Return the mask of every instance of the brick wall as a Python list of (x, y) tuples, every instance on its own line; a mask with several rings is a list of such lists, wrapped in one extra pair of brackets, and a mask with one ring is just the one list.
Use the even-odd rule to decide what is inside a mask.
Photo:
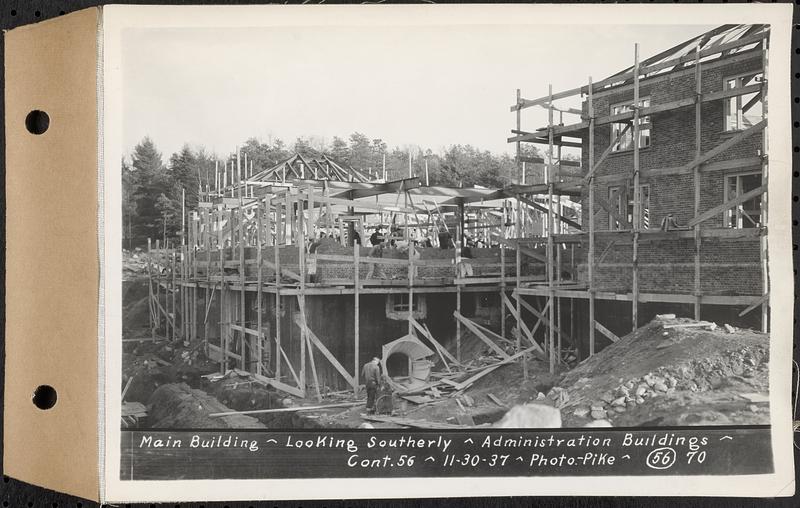
[[(717, 239), (704, 239), (701, 244), (700, 269), (701, 293), (708, 295), (761, 295), (760, 248), (758, 239), (736, 241)], [(694, 239), (676, 239), (639, 244), (639, 286), (641, 292), (687, 294), (694, 293)], [(595, 264), (595, 285), (597, 290), (626, 293), (632, 291), (632, 245), (614, 245), (600, 264)], [(588, 281), (588, 266), (583, 260), (578, 266), (579, 280)], [(600, 257), (609, 242), (598, 241), (596, 247), (596, 260)]]
[[(761, 281), (758, 239), (743, 241), (704, 239), (701, 248), (701, 292), (711, 295), (738, 294), (761, 294)], [(691, 294), (694, 290), (694, 239), (676, 239), (639, 245), (640, 292), (650, 292)], [(651, 116), (651, 145), (640, 150), (640, 168), (647, 169), (677, 167), (687, 164), (695, 158), (695, 107), (691, 106)], [(641, 184), (650, 184), (650, 228), (657, 228), (668, 213), (672, 215), (679, 224), (685, 224), (694, 217), (694, 182), (692, 174), (642, 177)], [(598, 290), (630, 292), (632, 284), (632, 245), (615, 245), (595, 269), (595, 280)], [(641, 84), (640, 97), (649, 97), (653, 106), (693, 96), (695, 89), (694, 73), (671, 77), (649, 85), (645, 79)], [(621, 176), (633, 175), (633, 151), (611, 153), (597, 172), (594, 187), (596, 195), (608, 200), (608, 186), (628, 184)], [(703, 103), (701, 111), (701, 149), (704, 154), (736, 134), (724, 131), (723, 100)], [(704, 93), (723, 90), (724, 78), (760, 69), (761, 59), (756, 56), (744, 61), (703, 67), (701, 87)], [(756, 167), (700, 173), (700, 213), (724, 203), (725, 176), (761, 169)], [(761, 156), (762, 137), (757, 133), (715, 157), (710, 162)], [(593, 101), (597, 117), (609, 115), (613, 104), (633, 102), (633, 89), (595, 95)], [(611, 142), (611, 125), (603, 125), (595, 129), (595, 161)], [(596, 231), (609, 230), (608, 213), (602, 210), (595, 215)], [(701, 228), (723, 228), (723, 214), (702, 223)], [(577, 273), (582, 281), (588, 278), (584, 249)], [(589, 221), (588, 189), (584, 189), (582, 199), (585, 225)], [(588, 136), (584, 139), (583, 166), (588, 167)], [(600, 256), (609, 243), (597, 240), (596, 255)]]
[[(653, 169), (683, 166), (695, 158), (695, 107), (690, 106), (651, 116), (651, 146), (640, 149), (640, 168)], [(669, 175), (641, 179), (641, 183), (651, 185), (650, 222), (655, 227), (670, 212), (680, 224), (686, 224), (694, 215), (694, 185), (692, 175)], [(695, 89), (694, 74), (673, 77), (649, 85), (645, 79), (641, 84), (640, 97), (649, 97), (651, 106), (662, 104), (693, 96)], [(609, 186), (625, 184), (614, 176), (633, 175), (633, 150), (611, 153), (596, 173), (595, 194), (607, 200)], [(701, 149), (705, 153), (734, 135), (724, 131), (723, 100), (703, 103), (701, 114)], [(704, 93), (723, 90), (725, 77), (756, 70), (760, 67), (760, 59), (755, 57), (740, 62), (703, 69), (701, 86)], [(744, 169), (709, 172), (701, 176), (700, 213), (724, 202), (724, 175), (744, 172)], [(760, 156), (762, 137), (755, 134), (708, 161), (713, 162)], [(613, 104), (633, 102), (633, 89), (594, 96), (594, 107), (598, 117), (609, 115)], [(611, 142), (611, 125), (605, 125), (595, 128), (595, 161)], [(608, 214), (603, 210), (596, 215), (597, 230), (608, 230)], [(704, 223), (704, 227), (722, 227), (722, 214)], [(588, 136), (584, 141), (583, 166), (588, 168)], [(588, 221), (588, 191), (584, 191), (584, 221)]]
[[(501, 266), (491, 266), (500, 264), (500, 249), (472, 249), (472, 258), (477, 261), (473, 264), (473, 276), (500, 276)], [(354, 276), (352, 262), (323, 261), (318, 259), (317, 264), (316, 281), (323, 283), (327, 280), (340, 279), (353, 280)], [(445, 265), (427, 266), (417, 266), (417, 279), (452, 279), (455, 274), (455, 266), (453, 262)], [(443, 250), (438, 248), (417, 248), (420, 255), (420, 260), (454, 260), (454, 249)], [(407, 279), (408, 270), (406, 266), (380, 265), (381, 269), (387, 278)], [(352, 256), (353, 252), (351, 248), (347, 248), (336, 244), (324, 246), (317, 251), (321, 254), (331, 254)], [(505, 273), (510, 276), (515, 275), (515, 251), (507, 249)], [(394, 249), (385, 249), (383, 253), (383, 259), (389, 259), (408, 260), (408, 254)], [(366, 277), (370, 264), (361, 262), (359, 275), (362, 279)], [(361, 247), (359, 253), (362, 259), (368, 258), (370, 247)], [(524, 263), (522, 273), (527, 274), (532, 273), (532, 268)]]

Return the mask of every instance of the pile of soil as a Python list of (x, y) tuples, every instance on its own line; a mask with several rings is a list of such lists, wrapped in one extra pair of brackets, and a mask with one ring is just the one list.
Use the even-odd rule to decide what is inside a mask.
[[(224, 380), (208, 384), (204, 387), (223, 404), (237, 411), (268, 409), (277, 409), (295, 405), (298, 401), (287, 395), (253, 381), (234, 376)], [(255, 414), (251, 416), (266, 427), (273, 429), (315, 429), (329, 427), (346, 427), (339, 425), (326, 425), (320, 422), (321, 418), (330, 412), (321, 411), (311, 414), (304, 412), (284, 412)], [(328, 404), (336, 401), (326, 400), (320, 404)], [(308, 405), (316, 402), (308, 400)], [(339, 412), (343, 409), (339, 408), (334, 412)]]
[(148, 404), (149, 411), (148, 416), (149, 427), (158, 429), (181, 428), (197, 429), (210, 428), (267, 428), (263, 424), (253, 417), (238, 414), (211, 418), (208, 414), (232, 411), (214, 397), (201, 390), (192, 388), (184, 383), (163, 385), (153, 392)]
[(669, 325), (696, 323), (688, 318), (656, 320), (624, 337), (566, 374), (549, 395), (561, 409), (564, 427), (579, 427), (591, 421), (605, 419), (617, 426), (649, 426), (737, 424), (762, 424), (769, 423), (768, 392), (769, 335), (757, 332), (738, 329), (690, 327), (664, 328)]
[(184, 382), (195, 388), (201, 388), (204, 381), (201, 376), (219, 371), (218, 364), (211, 362), (203, 355), (201, 342), (189, 347), (166, 342), (128, 342), (123, 349), (123, 374), (121, 391), (130, 380), (125, 397), (125, 401), (147, 403), (156, 389), (165, 384)]

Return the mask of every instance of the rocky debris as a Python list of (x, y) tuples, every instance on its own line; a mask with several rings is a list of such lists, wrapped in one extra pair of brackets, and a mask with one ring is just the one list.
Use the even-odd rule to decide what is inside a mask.
[[(739, 411), (734, 418), (739, 418), (742, 412), (752, 414), (747, 405), (753, 403), (736, 396), (745, 384), (754, 386), (746, 391), (760, 392), (762, 384), (766, 392), (767, 384), (769, 341), (767, 335), (747, 330), (734, 330), (734, 334), (725, 326), (727, 333), (713, 323), (699, 322), (667, 315), (659, 315), (654, 321), (626, 336), (566, 374), (559, 385), (569, 397), (564, 407), (566, 424), (570, 426), (578, 426), (588, 418), (595, 420), (607, 418), (613, 422), (624, 414), (626, 424), (635, 425), (650, 421), (630, 419), (646, 417), (649, 408), (691, 404), (696, 401), (684, 394), (697, 394), (696, 400), (703, 400), (703, 394), (710, 393), (719, 394), (710, 397), (714, 404), (722, 404), (732, 400), (740, 400)], [(684, 415), (670, 420), (691, 423), (695, 418), (699, 421), (735, 421), (712, 409), (693, 412), (688, 407)], [(680, 343), (680, 348), (668, 347)]]
[(573, 414), (576, 416), (582, 418), (586, 417), (590, 412), (590, 410), (584, 407), (580, 407), (574, 410)]

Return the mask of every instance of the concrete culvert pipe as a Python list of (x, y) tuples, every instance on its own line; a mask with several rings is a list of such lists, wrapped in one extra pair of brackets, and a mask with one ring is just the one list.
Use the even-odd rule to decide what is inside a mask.
[(407, 335), (382, 346), (381, 365), (383, 372), (394, 390), (401, 392), (406, 392), (421, 388), (426, 384), (430, 376), (433, 364), (428, 358), (436, 353), (429, 348), (412, 335)]

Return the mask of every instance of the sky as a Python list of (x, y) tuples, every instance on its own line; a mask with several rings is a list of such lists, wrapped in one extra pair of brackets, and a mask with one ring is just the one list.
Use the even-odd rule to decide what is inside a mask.
[[(468, 144), (498, 153), (513, 153), (514, 146), (505, 142), (515, 124), (515, 114), (509, 111), (519, 87), (525, 99), (546, 96), (551, 83), (555, 92), (587, 84), (589, 75), (597, 81), (633, 64), (635, 42), (640, 42), (641, 60), (713, 28), (699, 25), (642, 25), (474, 26), (366, 27), (284, 27), (223, 29), (211, 28), (127, 29), (123, 35), (122, 55), (123, 89), (123, 150), (127, 155), (144, 136), (150, 136), (166, 159), (185, 144), (221, 154), (229, 153), (251, 136), (264, 140), (277, 137), (290, 145), (298, 136), (314, 136), (329, 142), (335, 135), (345, 138), (355, 131), (384, 140), (390, 147), (414, 145), (439, 151), (453, 144)], [(546, 125), (546, 111), (539, 107), (524, 110), (522, 130), (531, 130)]]

